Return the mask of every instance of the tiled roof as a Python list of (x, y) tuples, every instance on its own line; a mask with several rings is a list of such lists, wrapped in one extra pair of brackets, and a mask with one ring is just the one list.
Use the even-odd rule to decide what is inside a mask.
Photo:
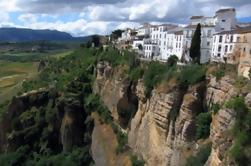
[(173, 34), (177, 35), (183, 35), (183, 31), (178, 31)]
[(219, 33), (215, 34), (216, 35), (231, 34), (240, 34), (251, 33), (251, 26), (249, 27), (240, 28), (240, 27), (236, 29), (228, 31), (223, 31)]
[(200, 19), (204, 17), (205, 16), (193, 16), (189, 19)]
[[(196, 29), (197, 25), (190, 25), (192, 24), (189, 25), (184, 28), (195, 29)], [(213, 25), (201, 25), (202, 28), (211, 27), (216, 27)]]
[(225, 9), (221, 9), (215, 12), (218, 13), (222, 13), (230, 11), (235, 11), (235, 9), (233, 8), (229, 8)]

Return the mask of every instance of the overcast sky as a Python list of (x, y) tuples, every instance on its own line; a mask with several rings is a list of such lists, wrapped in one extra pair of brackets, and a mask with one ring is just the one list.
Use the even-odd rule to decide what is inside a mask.
[(216, 10), (222, 8), (233, 7), (237, 9), (237, 17), (239, 22), (251, 22), (251, 0), (0, 0), (0, 27), (22, 27), (36, 29), (55, 29), (68, 32), (75, 36), (83, 36), (93, 34), (109, 34), (113, 29), (139, 26), (142, 22), (170, 22), (182, 24), (187, 23), (190, 16), (195, 15), (213, 16)]

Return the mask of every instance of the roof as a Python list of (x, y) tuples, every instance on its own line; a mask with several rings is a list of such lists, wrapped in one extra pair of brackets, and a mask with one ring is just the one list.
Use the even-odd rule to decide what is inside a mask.
[(230, 11), (234, 11), (235, 13), (235, 8), (228, 8), (224, 9), (221, 9), (215, 12), (218, 13), (222, 13)]
[(194, 16), (190, 17), (190, 19), (200, 19), (204, 17), (205, 16)]
[[(197, 27), (197, 25), (191, 25), (191, 24), (185, 27), (187, 29), (196, 29)], [(214, 27), (216, 26), (213, 25), (201, 25), (201, 28)]]
[(178, 31), (173, 34), (177, 35), (183, 35), (183, 31)]
[(216, 35), (231, 34), (240, 34), (251, 33), (251, 26), (247, 27), (243, 27), (245, 28), (238, 27), (237, 29), (235, 29), (228, 31), (223, 31), (219, 33), (215, 34)]
[(183, 34), (183, 28), (181, 27), (176, 27), (171, 29), (170, 29), (166, 32), (169, 34), (175, 34), (182, 31)]

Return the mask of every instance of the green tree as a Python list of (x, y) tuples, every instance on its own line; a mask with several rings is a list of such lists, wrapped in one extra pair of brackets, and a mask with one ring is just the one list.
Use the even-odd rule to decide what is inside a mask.
[(168, 58), (167, 63), (167, 65), (171, 67), (172, 66), (176, 66), (178, 61), (178, 57), (176, 55), (172, 55)]
[(121, 38), (121, 36), (124, 31), (119, 29), (115, 30), (114, 30), (111, 35), (111, 38), (114, 40), (118, 39), (120, 36)]
[(190, 56), (193, 60), (196, 63), (200, 63), (200, 58), (201, 54), (200, 50), (201, 40), (201, 26), (202, 25), (198, 24), (196, 30), (192, 39), (192, 41), (190, 49)]

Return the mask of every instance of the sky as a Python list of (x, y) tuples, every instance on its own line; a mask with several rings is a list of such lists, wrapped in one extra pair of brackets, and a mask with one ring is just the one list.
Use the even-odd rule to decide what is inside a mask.
[(189, 19), (192, 15), (196, 15), (213, 16), (218, 9), (232, 7), (236, 8), (238, 21), (243, 22), (251, 22), (251, 0), (0, 0), (0, 27), (12, 27), (38, 29), (53, 29), (67, 32), (74, 36), (84, 36), (94, 34), (108, 34), (115, 29), (124, 29), (128, 27), (134, 28), (145, 22), (156, 23), (173, 23), (184, 24), (188, 23)]

